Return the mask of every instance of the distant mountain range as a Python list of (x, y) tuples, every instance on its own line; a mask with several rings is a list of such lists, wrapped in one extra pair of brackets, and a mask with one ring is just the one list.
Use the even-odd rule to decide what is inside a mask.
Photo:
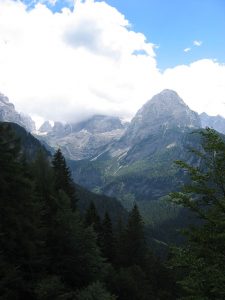
[(77, 124), (63, 124), (59, 122), (55, 122), (53, 127), (49, 122), (45, 122), (40, 128), (36, 135), (39, 139), (43, 141), (52, 147), (56, 149), (60, 146), (63, 152), (66, 157), (73, 160), (77, 160), (88, 159), (99, 154), (99, 148), (103, 147), (114, 141), (118, 140), (124, 133), (125, 127), (121, 122), (119, 118), (99, 115), (96, 115), (91, 118), (85, 121), (81, 122)]
[[(197, 135), (189, 134), (193, 131), (208, 126), (225, 134), (225, 119), (220, 116), (212, 117), (203, 112), (200, 116), (188, 107), (175, 91), (169, 90), (164, 90), (146, 103), (128, 124), (123, 124), (119, 118), (101, 115), (97, 115), (79, 123), (62, 124), (56, 121), (53, 126), (47, 121), (33, 134), (45, 145), (51, 150), (61, 148), (71, 167), (74, 178), (76, 182), (92, 191), (119, 198), (125, 206), (129, 206), (134, 201), (145, 202), (156, 200), (166, 195), (181, 184), (183, 177), (176, 168), (173, 162), (179, 158), (190, 162), (193, 158), (189, 151), (190, 148), (198, 146), (199, 142)], [(0, 120), (14, 122), (24, 127), (29, 131), (35, 131), (34, 123), (29, 117), (19, 114), (14, 107), (4, 95), (0, 94)]]
[[(88, 207), (90, 200), (94, 201), (101, 215), (107, 210), (111, 210), (111, 215), (113, 219), (119, 214), (126, 219), (126, 211), (115, 198), (119, 199), (125, 208), (130, 208), (136, 200), (146, 223), (150, 229), (153, 243), (155, 248), (160, 241), (167, 242), (177, 238), (174, 230), (189, 222), (189, 218), (186, 213), (168, 203), (166, 199), (169, 192), (178, 190), (185, 180), (185, 173), (181, 172), (174, 164), (174, 160), (183, 160), (189, 163), (199, 164), (191, 153), (190, 148), (200, 148), (200, 138), (198, 134), (192, 134), (206, 127), (211, 127), (225, 134), (225, 119), (220, 116), (212, 117), (204, 113), (199, 115), (188, 107), (175, 91), (169, 90), (164, 90), (146, 103), (136, 114), (130, 123), (123, 124), (119, 118), (101, 115), (96, 115), (80, 123), (63, 124), (56, 121), (53, 126), (47, 120), (37, 131), (31, 118), (17, 112), (14, 106), (4, 95), (0, 94), (0, 121), (5, 121), (17, 123), (33, 134), (51, 153), (60, 146), (71, 169), (74, 180), (78, 185), (78, 191), (81, 201), (80, 206), (81, 211)], [(17, 125), (13, 125), (22, 140), (23, 150), (31, 159), (40, 147), (40, 143), (30, 134)], [(90, 192), (104, 195), (99, 196)]]
[(87, 188), (108, 195), (117, 197), (127, 206), (131, 205), (134, 201), (151, 201), (159, 199), (178, 187), (183, 180), (183, 178), (174, 164), (175, 160), (179, 159), (192, 161), (194, 159), (189, 151), (191, 147), (196, 147), (199, 143), (199, 137), (190, 133), (195, 130), (199, 130), (201, 126), (200, 116), (191, 110), (175, 92), (170, 90), (166, 90), (155, 96), (142, 107), (134, 117), (119, 139), (112, 141), (106, 145), (99, 147), (95, 155), (85, 159), (77, 161), (71, 161), (71, 166), (75, 180)]

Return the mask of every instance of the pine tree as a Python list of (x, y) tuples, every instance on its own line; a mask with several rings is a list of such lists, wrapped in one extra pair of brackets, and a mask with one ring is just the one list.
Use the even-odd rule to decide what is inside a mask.
[(225, 299), (225, 224), (225, 142), (212, 128), (205, 131), (201, 132), (202, 142), (202, 151), (193, 151), (201, 163), (199, 166), (192, 166), (183, 162), (177, 162), (190, 176), (190, 184), (183, 186), (183, 192), (172, 193), (172, 201), (188, 208), (195, 214), (199, 221), (197, 226), (193, 226), (186, 230), (187, 244), (182, 248), (176, 248), (174, 251), (174, 256), (171, 262), (174, 269), (179, 270), (182, 275), (179, 283), (182, 288), (182, 299)]
[(50, 274), (59, 276), (64, 283), (73, 290), (83, 287), (101, 276), (101, 269), (104, 270), (103, 258), (101, 258), (99, 249), (96, 243), (96, 238), (94, 232), (89, 228), (84, 227), (78, 213), (73, 211), (70, 206), (70, 198), (62, 191), (60, 191), (56, 199), (56, 209), (51, 217), (51, 223), (48, 229), (48, 234), (46, 244), (49, 251), (49, 266)]
[(135, 204), (132, 210), (129, 214), (127, 227), (124, 234), (124, 242), (122, 247), (123, 257), (123, 263), (126, 267), (134, 265), (144, 266), (147, 252), (147, 248), (144, 231), (144, 223), (141, 216), (139, 212), (138, 206)]
[(77, 200), (76, 196), (75, 185), (72, 179), (71, 173), (70, 170), (66, 164), (65, 158), (64, 158), (60, 149), (58, 149), (54, 155), (53, 158), (52, 162), (54, 174), (55, 189), (56, 191), (60, 191), (61, 190), (65, 192), (71, 200), (71, 206), (74, 210), (75, 209)]
[[(43, 293), (49, 293), (47, 300), (51, 298), (52, 293), (55, 293), (54, 286), (55, 282), (60, 282), (60, 286), (59, 293), (73, 293), (77, 288), (82, 288), (96, 280), (101, 278), (102, 270), (104, 271), (104, 267), (103, 260), (100, 255), (100, 251), (96, 243), (96, 235), (91, 228), (85, 228), (78, 212), (70, 202), (74, 203), (75, 189), (70, 174), (69, 170), (63, 157), (59, 149), (54, 156), (52, 165), (53, 173), (53, 184), (49, 183), (50, 187), (45, 190), (40, 177), (37, 182), (41, 188), (42, 195), (45, 199), (43, 207), (42, 218), (45, 230), (45, 244), (47, 260), (46, 261), (46, 273), (44, 278), (40, 282), (36, 290), (38, 297), (42, 297)], [(38, 163), (40, 175), (43, 171), (48, 183), (52, 173), (48, 171), (48, 167), (42, 158), (41, 160), (44, 167), (45, 171), (40, 169), (40, 165)]]

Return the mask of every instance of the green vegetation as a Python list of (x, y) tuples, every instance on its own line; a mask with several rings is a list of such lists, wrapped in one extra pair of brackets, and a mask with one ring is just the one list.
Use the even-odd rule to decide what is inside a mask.
[[(36, 300), (73, 300), (106, 299), (110, 300), (155, 299), (175, 299), (174, 285), (171, 276), (163, 265), (153, 256), (146, 243), (142, 218), (136, 205), (133, 208), (128, 216), (128, 222), (121, 220), (119, 215), (117, 225), (111, 221), (110, 214), (105, 211), (104, 216), (99, 216), (94, 202), (85, 200), (89, 205), (81, 216), (77, 206), (81, 206), (82, 199), (78, 199), (77, 187), (73, 184), (70, 172), (60, 150), (55, 153), (52, 160), (47, 156), (45, 150), (36, 151), (36, 160), (27, 159), (23, 152), (10, 124), (0, 124), (0, 247), (0, 299), (5, 300), (23, 299)], [(86, 193), (86, 198), (91, 194)]]
[[(10, 124), (2, 123), (0, 127), (0, 275), (0, 299), (5, 300), (23, 299), (36, 300), (119, 300), (214, 299), (225, 299), (225, 293), (225, 171), (225, 141), (211, 129), (201, 132), (202, 148), (192, 151), (196, 157), (190, 164), (182, 161), (176, 162), (189, 177), (182, 190), (171, 194), (171, 204), (164, 198), (157, 202), (151, 201), (152, 207), (143, 201), (130, 207), (130, 212), (126, 213), (116, 200), (93, 194), (84, 190), (73, 183), (70, 171), (60, 150), (58, 149), (52, 159), (38, 143), (34, 148), (31, 139), (30, 147), (37, 157), (31, 161), (31, 151), (26, 155), (15, 132)], [(185, 228), (182, 246), (172, 248), (167, 268), (154, 254), (150, 245), (166, 248), (171, 241), (177, 241), (176, 230), (182, 224)], [(145, 227), (139, 206), (149, 227)], [(146, 230), (152, 235), (146, 239)], [(163, 234), (166, 239), (163, 244), (161, 237)]]
[(172, 201), (187, 208), (195, 213), (198, 220), (198, 224), (185, 230), (185, 235), (187, 240), (185, 247), (173, 249), (173, 257), (170, 263), (173, 269), (177, 271), (178, 281), (181, 287), (180, 295), (179, 299), (225, 299), (225, 223), (225, 142), (216, 132), (211, 129), (207, 129), (206, 131), (201, 133), (202, 139), (202, 151), (193, 151), (200, 162), (198, 166), (185, 163), (181, 161), (177, 162), (180, 167), (187, 171), (190, 177), (190, 183), (184, 186), (182, 191), (172, 194)]

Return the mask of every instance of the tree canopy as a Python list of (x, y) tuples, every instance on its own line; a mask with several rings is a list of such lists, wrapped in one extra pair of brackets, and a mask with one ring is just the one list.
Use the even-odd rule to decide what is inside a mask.
[(184, 248), (175, 248), (173, 258), (171, 261), (173, 268), (180, 272), (177, 273), (182, 275), (179, 281), (182, 288), (182, 299), (225, 299), (225, 197), (225, 143), (223, 138), (213, 130), (208, 128), (200, 133), (202, 138), (202, 150), (192, 150), (198, 159), (199, 164), (194, 166), (181, 161), (176, 163), (189, 174), (190, 182), (183, 187), (182, 191), (171, 194), (172, 201), (186, 207), (196, 214), (196, 226), (193, 225), (185, 231), (187, 242)]

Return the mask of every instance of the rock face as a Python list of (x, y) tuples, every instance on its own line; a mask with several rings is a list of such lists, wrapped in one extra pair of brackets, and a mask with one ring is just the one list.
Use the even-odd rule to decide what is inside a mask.
[(28, 116), (23, 114), (18, 113), (15, 109), (14, 105), (11, 103), (10, 103), (8, 98), (4, 95), (0, 93), (0, 121), (8, 122), (12, 122), (17, 124), (23, 127), (28, 131), (31, 132), (35, 130), (35, 124), (33, 120)]
[(52, 127), (49, 121), (45, 121), (41, 126), (39, 129), (39, 132), (42, 133), (48, 133), (52, 131)]
[(214, 116), (210, 116), (205, 113), (201, 113), (203, 114), (200, 114), (201, 124), (203, 128), (208, 127), (212, 128), (219, 132), (223, 134), (225, 134), (225, 119), (221, 116), (220, 115)]
[(124, 129), (124, 127), (121, 122), (119, 118), (110, 116), (98, 115), (94, 115), (93, 117), (85, 121), (81, 122), (74, 126), (74, 131), (78, 132), (82, 130), (85, 130), (91, 133), (104, 133), (109, 132), (120, 129)]
[(131, 122), (126, 133), (124, 140), (130, 144), (134, 144), (146, 138), (150, 135), (156, 132), (161, 128), (164, 128), (165, 130), (177, 127), (180, 128), (200, 128), (200, 120), (198, 114), (190, 109), (178, 95), (175, 91), (169, 90), (163, 90), (162, 92), (156, 95), (143, 106), (137, 113)]
[[(38, 137), (55, 149), (59, 147), (61, 148), (67, 158), (75, 160), (90, 159), (100, 153), (102, 148), (103, 147), (117, 140), (121, 137), (125, 130), (119, 118), (100, 115), (96, 115), (85, 121), (75, 124), (63, 124), (59, 122), (55, 122), (54, 126), (48, 132), (46, 129), (47, 124), (45, 123), (41, 126), (41, 130), (44, 130), (47, 134), (43, 135), (41, 133)], [(50, 129), (48, 125), (48, 129)]]
[(174, 165), (174, 161), (179, 159), (191, 162), (193, 158), (188, 149), (199, 144), (196, 135), (189, 134), (194, 130), (198, 130), (201, 126), (198, 114), (192, 111), (174, 91), (168, 90), (164, 90), (149, 101), (139, 110), (120, 138), (111, 142), (100, 148), (95, 152), (95, 156), (84, 161), (75, 162), (71, 165), (74, 170), (73, 175), (76, 181), (91, 190), (97, 190), (111, 196), (115, 196), (126, 202), (155, 200), (167, 194), (177, 187), (181, 182), (181, 177)]

